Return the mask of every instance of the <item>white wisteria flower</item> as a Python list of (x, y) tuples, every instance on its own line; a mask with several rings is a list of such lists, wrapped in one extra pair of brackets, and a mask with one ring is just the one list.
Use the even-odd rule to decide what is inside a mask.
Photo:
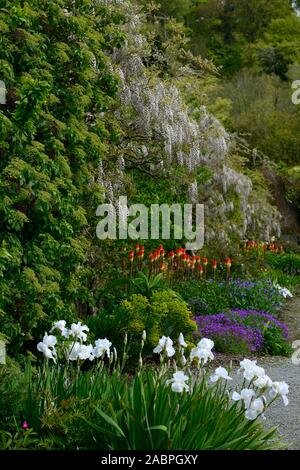
[(289, 400), (287, 396), (289, 393), (289, 386), (286, 382), (280, 381), (282, 382), (273, 382), (272, 386), (269, 392), (269, 395), (271, 399), (272, 399), (278, 396), (281, 396), (283, 400), (284, 405), (288, 407), (289, 401)]
[(106, 338), (104, 339), (99, 339), (95, 341), (95, 348), (93, 349), (93, 353), (96, 358), (103, 357), (105, 353), (109, 359), (110, 355), (110, 348), (112, 345), (112, 343)]
[(167, 384), (172, 384), (172, 387), (171, 385), (172, 391), (173, 391), (177, 393), (182, 393), (185, 389), (188, 393), (189, 387), (186, 383), (189, 378), (189, 377), (185, 375), (183, 371), (179, 371), (173, 374), (173, 378), (167, 381)]
[(56, 322), (55, 321), (54, 325), (50, 331), (51, 332), (52, 332), (56, 329), (58, 329), (63, 337), (68, 338), (69, 336), (69, 331), (66, 327), (66, 322), (65, 320), (61, 320)]
[(70, 334), (72, 336), (79, 339), (84, 342), (87, 340), (87, 335), (84, 331), (90, 332), (88, 326), (84, 325), (83, 326), (81, 322), (79, 322), (76, 324), (74, 323), (71, 325)]
[(184, 348), (188, 347), (187, 346), (187, 343), (185, 342), (184, 337), (182, 333), (180, 333), (178, 340), (179, 345)]
[(168, 337), (162, 336), (164, 337), (160, 338), (158, 345), (154, 348), (153, 352), (159, 354), (165, 351), (168, 357), (170, 357), (174, 356), (175, 352), (175, 350), (173, 347), (173, 341)]
[(245, 415), (247, 419), (252, 421), (253, 420), (257, 419), (257, 417), (263, 413), (264, 409), (264, 404), (263, 399), (259, 397), (252, 401), (249, 408), (246, 410)]
[(232, 379), (229, 375), (227, 370), (226, 369), (222, 367), (218, 367), (215, 371), (213, 375), (211, 375), (210, 379), (213, 383), (217, 382), (222, 379), (225, 380), (232, 380)]
[(248, 409), (250, 406), (252, 400), (255, 396), (255, 393), (253, 389), (246, 388), (242, 390), (241, 391), (240, 393), (236, 392), (233, 393), (232, 398), (235, 401), (242, 401), (245, 403), (245, 407)]
[(37, 346), (38, 351), (42, 352), (47, 359), (52, 359), (55, 363), (56, 361), (56, 354), (55, 345), (57, 344), (57, 340), (55, 336), (46, 334), (45, 332), (44, 338), (43, 336), (43, 341), (38, 343)]

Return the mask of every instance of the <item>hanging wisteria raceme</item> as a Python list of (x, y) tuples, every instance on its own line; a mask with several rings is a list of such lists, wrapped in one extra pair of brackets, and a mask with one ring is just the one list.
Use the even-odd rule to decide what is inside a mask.
[[(152, 169), (162, 171), (181, 165), (192, 173), (204, 167), (213, 175), (208, 183), (198, 184), (194, 176), (186, 189), (190, 202), (205, 203), (206, 233), (206, 242), (218, 242), (225, 246), (233, 236), (241, 239), (255, 237), (269, 242), (272, 235), (280, 236), (280, 217), (278, 212), (267, 200), (263, 200), (253, 189), (252, 181), (249, 177), (231, 167), (229, 156), (233, 139), (218, 120), (207, 112), (204, 105), (198, 110), (199, 120), (193, 117), (180, 92), (169, 80), (163, 81), (146, 63), (153, 52), (147, 38), (141, 33), (144, 18), (135, 5), (127, 1), (107, 1), (102, 3), (118, 4), (127, 20), (124, 27), (127, 37), (124, 47), (115, 50), (110, 56), (120, 80), (119, 104), (114, 114), (126, 136), (117, 147), (118, 156), (115, 160), (115, 167), (111, 167), (111, 161), (105, 162), (105, 169), (100, 165), (99, 182), (105, 187), (107, 201), (116, 202), (120, 194), (124, 195), (127, 164), (139, 168), (149, 164)], [(188, 66), (184, 72), (189, 73)]]

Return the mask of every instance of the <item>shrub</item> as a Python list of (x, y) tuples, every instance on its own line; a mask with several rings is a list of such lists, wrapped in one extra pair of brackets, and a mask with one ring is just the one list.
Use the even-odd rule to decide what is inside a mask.
[(24, 397), (24, 375), (22, 374), (21, 367), (14, 361), (7, 356), (6, 364), (0, 364), (0, 421), (8, 427), (10, 424), (9, 419), (12, 415), (16, 415), (17, 421), (21, 423), (21, 410)]
[(0, 52), (0, 77), (8, 84), (6, 105), (0, 108), (1, 165), (0, 170), (0, 273), (0, 330), (12, 339), (8, 347), (10, 354), (19, 353), (24, 342), (27, 348), (31, 346), (33, 338), (43, 332), (54, 319), (52, 315), (61, 315), (70, 319), (94, 306), (91, 288), (95, 272), (87, 262), (87, 254), (93, 240), (92, 230), (88, 231), (85, 227), (96, 225), (95, 209), (103, 200), (103, 188), (95, 182), (99, 172), (99, 161), (103, 160), (110, 144), (118, 132), (117, 125), (110, 115), (108, 127), (98, 114), (111, 105), (118, 86), (118, 79), (111, 69), (107, 51), (122, 44), (123, 34), (115, 25), (123, 20), (109, 12), (104, 4), (93, 2), (93, 14), (89, 2), (77, 2), (75, 15), (70, 19), (61, 0), (34, 0), (26, 2), (2, 0), (0, 12), (1, 33)]
[(185, 335), (189, 335), (196, 329), (196, 325), (191, 317), (191, 313), (185, 301), (179, 298), (175, 292), (167, 289), (166, 291), (156, 292), (151, 296), (151, 311), (154, 316), (159, 319), (159, 327), (160, 331), (159, 335), (165, 334), (172, 337), (177, 338), (181, 332)]
[[(266, 253), (266, 260), (268, 265), (273, 269), (282, 271), (282, 273), (292, 276), (300, 276), (300, 254), (289, 253), (277, 254), (270, 253)], [(299, 279), (298, 282), (299, 284)]]
[(118, 308), (111, 314), (104, 312), (97, 316), (88, 320), (88, 324), (93, 332), (97, 335), (110, 336), (119, 350), (123, 348), (124, 337), (127, 332), (128, 336), (131, 356), (136, 357), (140, 348), (142, 331), (147, 330), (147, 341), (145, 347), (145, 352), (150, 354), (157, 343), (160, 336), (164, 333), (175, 338), (181, 333), (189, 336), (192, 332), (196, 330), (196, 324), (192, 319), (191, 313), (188, 308), (186, 302), (180, 298), (174, 291), (171, 290), (155, 291), (149, 299), (139, 294), (134, 294), (127, 300), (123, 300)]
[(203, 315), (220, 313), (234, 308), (249, 309), (267, 311), (274, 314), (277, 313), (283, 302), (283, 297), (270, 280), (259, 280), (255, 281), (247, 280), (240, 280), (225, 282), (216, 282), (212, 281), (190, 283), (189, 285), (183, 284), (180, 288), (180, 292), (183, 297), (196, 315)]

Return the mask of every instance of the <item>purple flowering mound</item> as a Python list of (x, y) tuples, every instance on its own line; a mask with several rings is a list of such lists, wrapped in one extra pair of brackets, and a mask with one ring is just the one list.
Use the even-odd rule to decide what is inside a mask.
[(265, 352), (269, 354), (280, 354), (285, 355), (289, 352), (288, 333), (286, 325), (279, 321), (273, 316), (265, 312), (250, 310), (233, 309), (231, 312), (213, 315), (197, 316), (195, 319), (198, 326), (198, 332), (201, 337), (206, 337), (212, 339), (215, 344), (215, 349), (220, 352), (245, 353), (260, 353)]

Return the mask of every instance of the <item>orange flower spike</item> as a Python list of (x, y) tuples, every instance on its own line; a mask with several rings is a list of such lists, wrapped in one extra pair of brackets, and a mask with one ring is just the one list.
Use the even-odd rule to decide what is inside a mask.
[(212, 263), (212, 267), (215, 271), (217, 268), (217, 263), (218, 265), (217, 260), (213, 259), (211, 265)]
[(140, 250), (141, 246), (138, 242), (135, 246), (136, 253), (137, 252)]
[(160, 271), (166, 271), (167, 269), (167, 265), (165, 263), (161, 263), (159, 267)]
[(131, 250), (129, 254), (129, 261), (132, 262), (134, 261), (135, 254), (133, 250)]
[(207, 258), (203, 258), (202, 261), (204, 266), (206, 267), (208, 264), (208, 259)]
[(201, 265), (198, 266), (198, 270), (200, 274), (201, 277), (203, 274), (203, 266)]

